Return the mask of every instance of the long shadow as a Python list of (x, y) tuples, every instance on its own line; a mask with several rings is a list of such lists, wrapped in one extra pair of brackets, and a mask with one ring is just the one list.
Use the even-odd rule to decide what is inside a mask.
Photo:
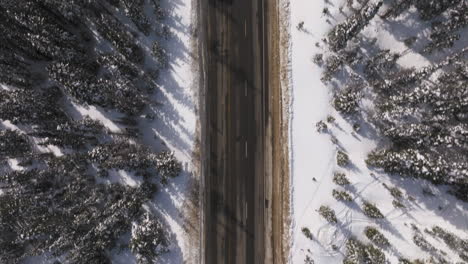
[[(397, 175), (389, 177), (393, 184), (404, 190), (409, 195), (415, 198), (415, 202), (422, 204), (425, 206), (424, 210), (429, 210), (450, 223), (460, 230), (468, 230), (468, 222), (465, 220), (468, 219), (468, 204), (446, 193), (449, 189), (449, 187), (444, 185), (436, 186), (425, 180), (421, 179), (405, 178)], [(435, 195), (431, 196), (423, 195), (422, 191), (422, 187), (430, 188)], [(443, 209), (439, 210), (439, 205)]]
[[(131, 31), (137, 32), (135, 38), (145, 55), (145, 63), (139, 67), (142, 72), (146, 72), (150, 70), (155, 70), (159, 72), (158, 78), (154, 80), (157, 89), (154, 93), (147, 96), (148, 105), (140, 116), (135, 117), (138, 122), (138, 126), (142, 134), (140, 139), (147, 147), (157, 152), (167, 150), (176, 151), (176, 157), (184, 159), (184, 169), (177, 178), (171, 179), (167, 185), (161, 187), (160, 191), (148, 206), (153, 211), (163, 219), (168, 229), (168, 239), (170, 243), (170, 252), (162, 255), (157, 259), (158, 263), (181, 263), (185, 262), (182, 242), (189, 233), (184, 229), (196, 227), (187, 227), (188, 222), (185, 215), (187, 209), (182, 205), (186, 205), (190, 188), (189, 180), (192, 176), (190, 170), (192, 166), (186, 163), (191, 163), (191, 159), (195, 137), (195, 118), (196, 104), (193, 95), (195, 91), (190, 80), (192, 72), (191, 63), (195, 57), (191, 52), (192, 47), (189, 41), (192, 37), (192, 29), (189, 21), (183, 20), (187, 17), (179, 16), (181, 10), (185, 10), (190, 1), (174, 0), (164, 0), (160, 2), (162, 8), (167, 11), (164, 20), (158, 21), (154, 13), (152, 5), (146, 0), (145, 5), (145, 13), (152, 27), (151, 33), (147, 36), (139, 32), (135, 24), (129, 19), (125, 17), (125, 23)], [(153, 45), (156, 41), (161, 45), (167, 57), (167, 64), (160, 61), (153, 55)], [(161, 34), (163, 27), (168, 27), (171, 36), (166, 37)]]

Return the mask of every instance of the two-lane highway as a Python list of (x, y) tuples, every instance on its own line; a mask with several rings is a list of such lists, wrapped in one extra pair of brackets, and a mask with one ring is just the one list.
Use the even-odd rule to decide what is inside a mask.
[(201, 0), (201, 18), (203, 48), (202, 52), (205, 92), (204, 101), (205, 117), (203, 138), (204, 196), (203, 233), (204, 247), (203, 262), (207, 264), (234, 263), (264, 263), (265, 241), (265, 209), (266, 203), (264, 191), (265, 174), (264, 169), (264, 139), (266, 123), (265, 116), (268, 110), (265, 102), (268, 95), (265, 78), (263, 41), (265, 37), (264, 24), (264, 0)]

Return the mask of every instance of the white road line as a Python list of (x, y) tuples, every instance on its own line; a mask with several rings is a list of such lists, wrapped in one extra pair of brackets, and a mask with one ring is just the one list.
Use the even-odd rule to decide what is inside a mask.
[(246, 220), (248, 216), (248, 204), (249, 203), (245, 202), (245, 218), (244, 219)]
[(247, 96), (247, 83), (245, 80), (244, 84), (245, 92), (245, 96)]
[(247, 141), (245, 141), (245, 142), (245, 157), (248, 157), (248, 151), (247, 146), (248, 148)]
[(247, 36), (247, 32), (246, 19), (244, 22), (244, 26), (245, 36)]

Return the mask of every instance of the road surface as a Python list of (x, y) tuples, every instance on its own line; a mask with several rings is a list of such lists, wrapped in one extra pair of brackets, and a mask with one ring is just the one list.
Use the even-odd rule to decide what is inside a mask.
[(265, 198), (265, 171), (264, 152), (267, 105), (268, 93), (266, 75), (264, 42), (266, 32), (264, 31), (265, 5), (264, 0), (201, 0), (200, 15), (202, 30), (202, 71), (204, 71), (204, 112), (205, 117), (202, 144), (204, 182), (202, 183), (204, 192), (203, 237), (204, 251), (202, 255), (202, 262), (207, 264), (252, 263), (264, 263), (265, 255), (265, 212), (268, 202)]

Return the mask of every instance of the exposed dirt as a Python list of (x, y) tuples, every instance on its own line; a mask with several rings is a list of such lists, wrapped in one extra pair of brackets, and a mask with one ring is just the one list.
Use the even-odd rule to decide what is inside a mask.
[(269, 117), (271, 122), (267, 134), (267, 138), (271, 141), (270, 152), (266, 155), (271, 155), (270, 159), (271, 171), (271, 183), (269, 187), (268, 195), (271, 200), (271, 223), (267, 224), (267, 230), (266, 235), (270, 242), (271, 252), (267, 249), (268, 263), (288, 263), (290, 243), (290, 177), (289, 154), (289, 60), (289, 42), (287, 16), (283, 9), (284, 5), (283, 1), (279, 0), (269, 2), (268, 19), (269, 44), (268, 53), (269, 63), (268, 67), (270, 90), (272, 92), (269, 103), (271, 111)]

